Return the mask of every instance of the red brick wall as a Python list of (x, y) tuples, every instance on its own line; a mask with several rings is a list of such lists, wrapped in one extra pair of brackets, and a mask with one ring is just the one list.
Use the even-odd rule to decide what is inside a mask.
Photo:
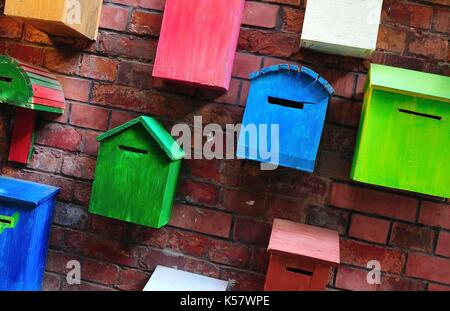
[[(157, 263), (216, 277), (234, 280), (235, 289), (262, 289), (266, 267), (266, 249), (272, 218), (279, 217), (338, 230), (341, 234), (341, 267), (334, 272), (329, 284), (331, 288), (356, 290), (377, 288), (367, 285), (365, 267), (370, 259), (381, 261), (383, 276), (379, 290), (423, 290), (450, 289), (450, 202), (441, 199), (356, 184), (348, 179), (361, 107), (361, 100), (369, 61), (320, 54), (298, 49), (304, 13), (304, 0), (248, 1), (230, 91), (224, 95), (166, 83), (152, 78), (151, 74), (162, 16), (163, 0), (107, 0), (104, 7), (98, 41), (87, 45), (83, 40), (50, 39), (44, 33), (4, 16), (0, 16), (0, 52), (43, 66), (59, 75), (68, 101), (67, 112), (60, 117), (41, 115), (37, 134), (36, 151), (30, 164), (24, 167), (6, 161), (14, 111), (0, 106), (0, 166), (2, 174), (56, 185), (62, 188), (52, 230), (45, 285), (47, 290), (96, 289), (141, 290)], [(203, 115), (204, 122), (237, 123), (241, 121), (249, 85), (247, 74), (264, 66), (287, 62), (305, 65), (320, 73), (334, 85), (337, 94), (332, 99), (324, 132), (316, 174), (311, 175), (283, 168), (273, 172), (260, 171), (257, 162), (185, 160), (171, 224), (160, 230), (153, 230), (88, 214), (87, 209), (97, 150), (95, 136), (141, 113), (155, 116), (167, 123), (192, 121), (194, 115)], [(397, 1), (385, 0), (378, 49), (371, 58), (372, 62), (449, 75), (450, 0)], [(68, 286), (65, 281), (66, 261), (77, 258), (82, 264), (82, 286)]]

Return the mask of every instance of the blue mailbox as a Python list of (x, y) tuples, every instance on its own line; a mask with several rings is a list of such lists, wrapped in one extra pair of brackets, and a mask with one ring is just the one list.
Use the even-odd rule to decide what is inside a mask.
[[(237, 157), (259, 161), (297, 169), (308, 172), (313, 172), (329, 101), (334, 91), (332, 87), (326, 80), (310, 69), (293, 65), (282, 64), (267, 67), (250, 75), (251, 84), (238, 143)], [(272, 156), (274, 152), (278, 152), (276, 156)]]
[(59, 192), (59, 188), (0, 176), (0, 291), (34, 291), (41, 290), (45, 267), (49, 236), (56, 196)]

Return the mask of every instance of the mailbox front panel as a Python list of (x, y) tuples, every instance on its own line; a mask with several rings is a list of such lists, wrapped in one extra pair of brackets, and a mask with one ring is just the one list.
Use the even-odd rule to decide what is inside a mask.
[(351, 177), (355, 180), (367, 183), (441, 197), (450, 198), (450, 167), (448, 163), (450, 156), (450, 107), (448, 103), (378, 90), (370, 90), (366, 95), (363, 113)]
[(0, 199), (0, 291), (37, 291), (41, 289), (44, 274), (51, 222), (54, 206), (53, 197), (36, 207), (14, 203), (7, 202)]

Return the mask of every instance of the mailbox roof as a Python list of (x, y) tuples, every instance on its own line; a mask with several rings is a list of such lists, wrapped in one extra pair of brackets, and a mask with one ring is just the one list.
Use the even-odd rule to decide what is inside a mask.
[(340, 263), (339, 234), (335, 231), (294, 222), (280, 219), (274, 219), (268, 250), (272, 252), (276, 252), (289, 255), (293, 255), (326, 263), (335, 266)]
[(140, 123), (147, 131), (150, 135), (158, 144), (161, 148), (172, 161), (181, 160), (185, 155), (185, 154), (181, 147), (176, 143), (174, 139), (166, 129), (157, 121), (153, 118), (145, 116), (141, 116), (134, 119), (99, 136), (96, 138), (100, 142), (123, 131), (128, 129), (133, 126)]
[(450, 102), (450, 77), (416, 71), (400, 68), (376, 64), (372, 64), (370, 71), (370, 78), (369, 82), (371, 87), (398, 93), (415, 96)]
[(56, 187), (46, 185), (27, 181), (0, 176), (0, 200), (4, 200), (10, 202), (22, 204), (31, 205), (35, 207), (50, 198), (55, 196), (59, 193), (60, 189)]

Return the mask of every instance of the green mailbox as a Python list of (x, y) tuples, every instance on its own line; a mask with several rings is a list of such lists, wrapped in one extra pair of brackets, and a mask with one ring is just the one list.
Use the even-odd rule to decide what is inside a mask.
[(415, 192), (440, 197), (450, 198), (450, 77), (373, 64), (370, 70), (365, 96), (361, 121), (351, 175), (352, 180), (376, 185)]
[(96, 139), (100, 142), (100, 146), (97, 163), (89, 210), (91, 213), (155, 228), (160, 228), (168, 223), (170, 219), (174, 195), (182, 159), (186, 155), (165, 128), (153, 118), (141, 116), (103, 134)]

